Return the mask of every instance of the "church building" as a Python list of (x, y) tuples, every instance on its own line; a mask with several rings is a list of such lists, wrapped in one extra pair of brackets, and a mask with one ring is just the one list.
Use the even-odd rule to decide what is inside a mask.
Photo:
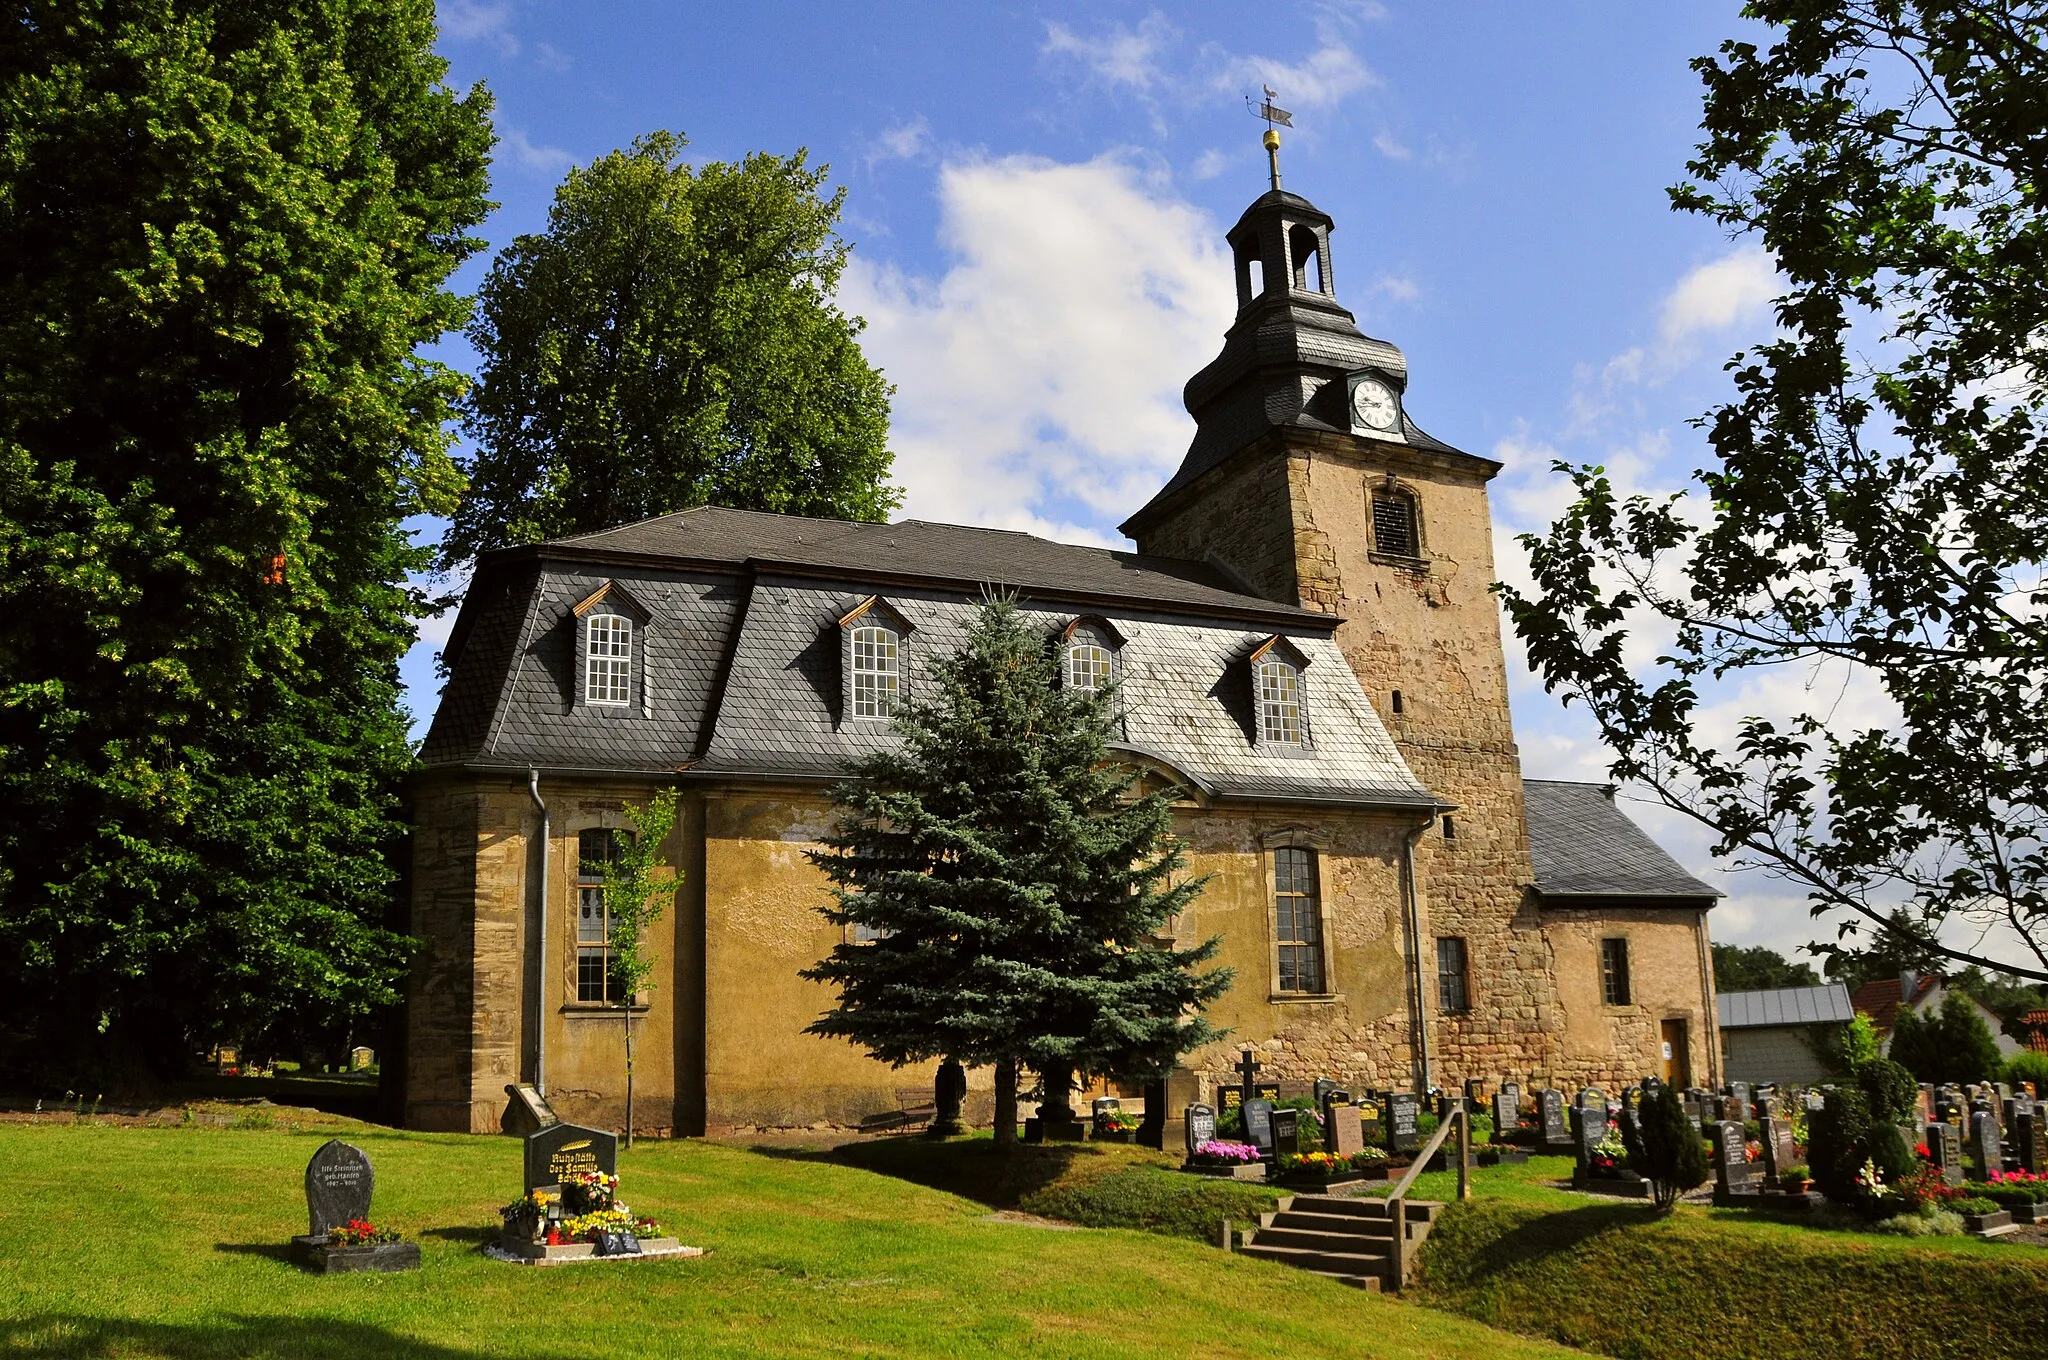
[(419, 1129), (497, 1131), (511, 1084), (536, 1084), (563, 1118), (617, 1127), (624, 1119), (623, 999), (610, 995), (598, 861), (627, 804), (678, 788), (682, 814), (669, 849), (683, 886), (651, 938), (661, 982), (634, 1001), (636, 1125), (684, 1134), (744, 1126), (860, 1124), (931, 1091), (932, 1070), (888, 1068), (848, 1045), (803, 1034), (834, 997), (798, 976), (843, 938), (823, 916), (827, 882), (806, 856), (833, 821), (827, 791), (848, 758), (890, 741), (894, 706), (955, 649), (989, 586), (1011, 591), (1060, 657), (1063, 684), (1121, 683), (1120, 757), (1182, 790), (1174, 827), (1207, 890), (1168, 928), (1181, 945), (1219, 936), (1236, 984), (1208, 1013), (1229, 1038), (1189, 1056), (1168, 1086), (1171, 1108), (1228, 1084), (1240, 1048), (1256, 1048), (1264, 1079), (1420, 1090), (1475, 1078), (1577, 1086), (1658, 1074), (1681, 1085), (1720, 1083), (1707, 913), (1717, 898), (1620, 812), (1602, 786), (1523, 779), (1513, 741), (1486, 489), (1501, 465), (1428, 436), (1411, 416), (1409, 370), (1398, 347), (1364, 335), (1336, 298), (1328, 216), (1277, 183), (1230, 230), (1239, 310), (1218, 354), (1185, 388), (1196, 434), (1178, 473), (1122, 526), (1135, 553), (1063, 545), (1020, 533), (931, 523), (859, 524), (700, 508), (588, 535), (483, 554), (444, 654), (449, 676), (413, 789), (412, 933), (425, 942), (409, 990), (405, 1122)]

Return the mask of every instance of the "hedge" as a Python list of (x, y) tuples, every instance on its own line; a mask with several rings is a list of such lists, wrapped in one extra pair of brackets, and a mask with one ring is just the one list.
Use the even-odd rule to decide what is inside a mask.
[(2040, 1355), (2042, 1322), (2048, 1321), (2048, 1254), (2026, 1246), (1937, 1248), (1858, 1235), (1767, 1225), (1742, 1217), (1717, 1218), (1695, 1208), (1658, 1218), (1639, 1205), (1601, 1205), (1559, 1210), (1500, 1200), (1455, 1205), (1434, 1229), (1422, 1253), (1416, 1298), (1494, 1326), (1630, 1360), (1700, 1360), (1704, 1357), (1784, 1357), (1816, 1353), (1909, 1360), (1987, 1360)]

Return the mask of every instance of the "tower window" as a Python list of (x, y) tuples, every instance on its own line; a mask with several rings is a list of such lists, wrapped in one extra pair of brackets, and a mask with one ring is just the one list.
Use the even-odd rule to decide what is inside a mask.
[(899, 638), (893, 630), (880, 627), (863, 627), (855, 629), (852, 636), (853, 666), (853, 708), (855, 718), (889, 718), (895, 714), (900, 691), (899, 674)]
[(1629, 970), (1628, 941), (1624, 938), (1610, 938), (1601, 940), (1601, 977), (1603, 1001), (1606, 1005), (1623, 1006), (1631, 1004), (1631, 992)]
[(1299, 226), (1291, 230), (1288, 237), (1294, 272), (1293, 285), (1296, 289), (1327, 294), (1331, 291), (1322, 243), (1317, 233), (1311, 227)]
[(1401, 690), (1392, 690), (1391, 695), (1391, 710), (1394, 715), (1401, 715), (1404, 711), (1403, 697)]
[(1396, 489), (1374, 491), (1371, 499), (1373, 543), (1374, 550), (1380, 554), (1409, 558), (1421, 557), (1415, 502), (1412, 496)]
[(1257, 676), (1261, 733), (1265, 743), (1299, 745), (1302, 739), (1299, 671), (1291, 663), (1269, 657), (1258, 663)]
[(1445, 814), (1442, 818), (1442, 828), (1444, 839), (1449, 841), (1456, 840), (1456, 825), (1451, 815)]
[(592, 705), (621, 706), (630, 704), (633, 630), (632, 620), (620, 614), (591, 614), (585, 618), (585, 702)]
[(1285, 847), (1274, 850), (1276, 938), (1278, 958), (1278, 987), (1280, 991), (1318, 993), (1325, 991), (1315, 853), (1308, 849)]
[(1466, 939), (1459, 937), (1439, 937), (1436, 942), (1439, 983), (1439, 1009), (1444, 1014), (1457, 1014), (1469, 1011), (1468, 963)]

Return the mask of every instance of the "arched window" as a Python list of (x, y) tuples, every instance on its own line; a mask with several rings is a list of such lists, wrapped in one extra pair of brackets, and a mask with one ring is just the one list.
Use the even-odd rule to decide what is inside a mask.
[(1265, 743), (1299, 745), (1302, 738), (1299, 668), (1285, 660), (1268, 656), (1258, 661), (1256, 674), (1261, 736)]
[(1371, 499), (1373, 547), (1378, 554), (1414, 559), (1421, 557), (1420, 527), (1415, 496), (1397, 487), (1382, 487), (1374, 490)]
[(1083, 627), (1074, 629), (1069, 635), (1066, 648), (1065, 682), (1075, 690), (1092, 691), (1100, 689), (1112, 677), (1114, 653), (1106, 638), (1096, 629)]
[(585, 616), (585, 703), (599, 706), (625, 706), (631, 702), (632, 683), (633, 619), (617, 613), (592, 613)]
[(895, 715), (900, 694), (899, 636), (893, 629), (865, 624), (854, 629), (851, 636), (852, 680), (852, 712), (856, 719), (870, 718), (885, 719)]
[(1331, 292), (1325, 255), (1318, 233), (1308, 226), (1297, 226), (1289, 232), (1289, 244), (1294, 270), (1293, 285), (1296, 289), (1327, 294)]

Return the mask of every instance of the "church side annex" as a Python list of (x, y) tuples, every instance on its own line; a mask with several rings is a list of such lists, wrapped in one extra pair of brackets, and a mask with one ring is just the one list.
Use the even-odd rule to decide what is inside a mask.
[(1137, 553), (1074, 547), (1011, 532), (918, 522), (866, 525), (702, 508), (570, 539), (484, 554), (445, 652), (449, 675), (413, 790), (412, 932), (425, 942), (410, 988), (405, 1088), (409, 1127), (496, 1132), (510, 1083), (538, 1084), (565, 1119), (616, 1126), (623, 1117), (623, 1035), (585, 843), (659, 788), (679, 787), (683, 812), (670, 849), (684, 886), (652, 945), (671, 970), (636, 1010), (638, 1106), (650, 1131), (861, 1121), (932, 1087), (930, 1070), (891, 1070), (845, 1044), (802, 1034), (831, 998), (797, 976), (840, 940), (822, 914), (827, 882), (805, 857), (830, 821), (826, 792), (847, 757), (889, 740), (894, 702), (958, 642), (987, 589), (1013, 590), (1075, 684), (1115, 674), (1124, 691), (1121, 755), (1184, 791), (1175, 826), (1209, 889), (1172, 929), (1186, 943), (1217, 935), (1238, 981), (1211, 1014), (1232, 1035), (1176, 1072), (1169, 1103), (1213, 1094), (1242, 1045), (1258, 1046), (1268, 1078), (1418, 1089), (1464, 1080), (1719, 1082), (1706, 916), (1715, 899), (1591, 785), (1523, 781), (1514, 742), (1493, 576), (1486, 486), (1500, 466), (1429, 437), (1409, 418), (1406, 359), (1336, 303), (1328, 216), (1276, 184), (1230, 230), (1240, 307), (1220, 354), (1186, 389), (1197, 432), (1182, 468), (1125, 526)]

